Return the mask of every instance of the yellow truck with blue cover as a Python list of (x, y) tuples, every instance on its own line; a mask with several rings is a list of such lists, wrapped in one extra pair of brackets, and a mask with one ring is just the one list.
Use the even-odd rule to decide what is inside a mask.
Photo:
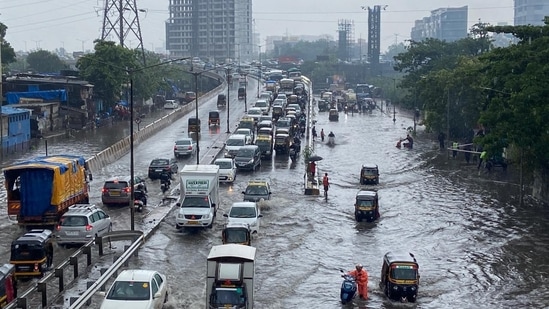
[(86, 161), (83, 157), (71, 155), (58, 155), (54, 156), (44, 156), (21, 162), (3, 169), (8, 205), (8, 215), (17, 217), (18, 224), (26, 226), (51, 226), (57, 224), (60, 218), (68, 209), (72, 205), (82, 203), (89, 203), (89, 191), (87, 179), (88, 174)]

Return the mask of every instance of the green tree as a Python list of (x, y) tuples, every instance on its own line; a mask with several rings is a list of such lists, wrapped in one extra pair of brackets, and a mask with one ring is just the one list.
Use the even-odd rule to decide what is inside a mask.
[(7, 32), (8, 27), (4, 24), (0, 22), (0, 38), (1, 58), (1, 62), (3, 66), (16, 61), (16, 57), (14, 49), (11, 46), (9, 42), (5, 41), (5, 36)]
[(44, 50), (39, 50), (34, 52), (29, 53), (26, 60), (30, 68), (28, 69), (38, 72), (58, 72), (61, 70), (68, 68), (68, 66), (55, 54), (51, 52)]

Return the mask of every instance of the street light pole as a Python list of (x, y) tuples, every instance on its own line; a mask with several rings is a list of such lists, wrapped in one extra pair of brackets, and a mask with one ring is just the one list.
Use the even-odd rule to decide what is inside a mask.
[(247, 86), (248, 84), (247, 73), (244, 73), (243, 75), (245, 78), (245, 88), (244, 86), (245, 92), (244, 98), (245, 104), (245, 113), (247, 113), (248, 112), (247, 107)]
[(134, 146), (133, 148), (134, 140), (134, 125), (133, 127), (134, 119), (134, 113), (133, 84), (133, 76), (130, 75), (130, 180), (131, 185), (130, 188), (130, 199), (129, 203), (131, 214), (131, 231), (135, 230), (135, 210), (133, 206), (134, 200), (134, 187), (135, 183), (134, 166)]
[(200, 156), (199, 155), (200, 151), (199, 140), (200, 122), (198, 114), (198, 77), (200, 73), (195, 72), (191, 74), (193, 74), (195, 79), (195, 118), (196, 116), (195, 134), (197, 143), (196, 164), (198, 165), (200, 164), (199, 160)]
[(231, 133), (230, 128), (229, 114), (230, 106), (230, 84), (231, 82), (229, 81), (230, 75), (230, 69), (228, 66), (226, 69), (227, 93), (226, 101), (227, 117), (227, 129), (226, 133)]
[(260, 84), (262, 76), (261, 65), (261, 45), (258, 45), (259, 49), (258, 61), (259, 61), (258, 67), (259, 75), (258, 83), (257, 88), (257, 98), (261, 97), (260, 96)]

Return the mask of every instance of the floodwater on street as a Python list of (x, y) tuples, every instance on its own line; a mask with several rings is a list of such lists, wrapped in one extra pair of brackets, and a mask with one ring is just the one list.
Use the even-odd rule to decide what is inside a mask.
[[(395, 148), (397, 140), (404, 137), (413, 120), (398, 114), (394, 124), (391, 116), (376, 111), (371, 114), (340, 114), (339, 122), (329, 122), (327, 113), (315, 113), (317, 131), (335, 132), (337, 145), (331, 147), (319, 141), (314, 142), (315, 154), (325, 158), (317, 164), (320, 174), (327, 172), (332, 180), (328, 201), (319, 196), (304, 196), (303, 184), (305, 166), (302, 156), (293, 164), (287, 156), (275, 156), (272, 161), (264, 160), (259, 171), (239, 173), (234, 184), (221, 186), (222, 204), (213, 228), (193, 232), (175, 230), (175, 210), (171, 213), (140, 251), (139, 258), (131, 263), (137, 268), (158, 270), (168, 276), (170, 296), (165, 308), (205, 308), (206, 258), (212, 245), (221, 244), (221, 231), (225, 219), (222, 215), (234, 201), (242, 201), (242, 193), (249, 179), (268, 179), (271, 183), (272, 199), (261, 204), (263, 216), (259, 233), (251, 242), (257, 248), (255, 292), (255, 308), (493, 308), (512, 307), (545, 308), (549, 302), (547, 244), (549, 237), (549, 209), (529, 203), (521, 209), (518, 204), (516, 180), (511, 170), (505, 174), (500, 171), (479, 175), (474, 164), (466, 165), (462, 158), (452, 160), (433, 148), (432, 141), (420, 132), (412, 150)], [(412, 252), (419, 263), (421, 277), (417, 304), (402, 304), (388, 301), (378, 286), (383, 256), (387, 251)], [(359, 189), (359, 171), (363, 163), (379, 164), (381, 184), (362, 188), (376, 189), (380, 197), (380, 219), (374, 223), (356, 222), (353, 215), (354, 198)], [(136, 171), (143, 176), (150, 160), (157, 156), (169, 156), (173, 140), (186, 130), (186, 116), (171, 126), (136, 147)], [(351, 270), (356, 263), (362, 263), (369, 273), (369, 301), (356, 300), (351, 304), (343, 306), (339, 303), (340, 269)], [(103, 180), (109, 176), (128, 173), (128, 155), (94, 175), (92, 203), (100, 204), (99, 191)], [(106, 210), (113, 218), (115, 229), (129, 229), (129, 212), (128, 207), (116, 208), (110, 207)], [(226, 120), (222, 118), (221, 132), (203, 132), (204, 144), (223, 134)], [(153, 204), (160, 199), (158, 183), (148, 182)], [(231, 119), (237, 119), (244, 113), (242, 104), (231, 104)], [(204, 116), (216, 104), (209, 101), (201, 111)], [(184, 163), (194, 163), (193, 158), (181, 160), (180, 169)], [(147, 216), (138, 214), (137, 227)]]

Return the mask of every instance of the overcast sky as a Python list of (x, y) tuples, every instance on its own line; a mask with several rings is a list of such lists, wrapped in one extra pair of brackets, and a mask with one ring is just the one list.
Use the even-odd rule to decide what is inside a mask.
[[(355, 24), (354, 38), (367, 38), (367, 11), (362, 10), (360, 6), (388, 5), (381, 15), (381, 50), (385, 51), (387, 47), (396, 41), (400, 42), (409, 39), (411, 29), (415, 20), (428, 16), (431, 10), (443, 7), (454, 7), (469, 6), (468, 26), (480, 21), (495, 24), (503, 22), (513, 25), (513, 0), (418, 0), (414, 1), (404, 0), (362, 1), (358, 0), (253, 0), (253, 14), (256, 24), (256, 29), (261, 35), (263, 46), (266, 35), (330, 35), (335, 38), (339, 20), (347, 19)], [(0, 0), (0, 21), (9, 27), (6, 38), (16, 50), (25, 50), (29, 51), (40, 49), (53, 50), (64, 46), (68, 51), (82, 50), (82, 46), (87, 50), (93, 48), (93, 40), (101, 37), (105, 0)], [(141, 28), (145, 48), (150, 50), (164, 48), (165, 40), (165, 22), (168, 17), (168, 0), (137, 0), (138, 8), (147, 11), (140, 14)], [(128, 45), (135, 47), (137, 43), (134, 37), (127, 37)]]

